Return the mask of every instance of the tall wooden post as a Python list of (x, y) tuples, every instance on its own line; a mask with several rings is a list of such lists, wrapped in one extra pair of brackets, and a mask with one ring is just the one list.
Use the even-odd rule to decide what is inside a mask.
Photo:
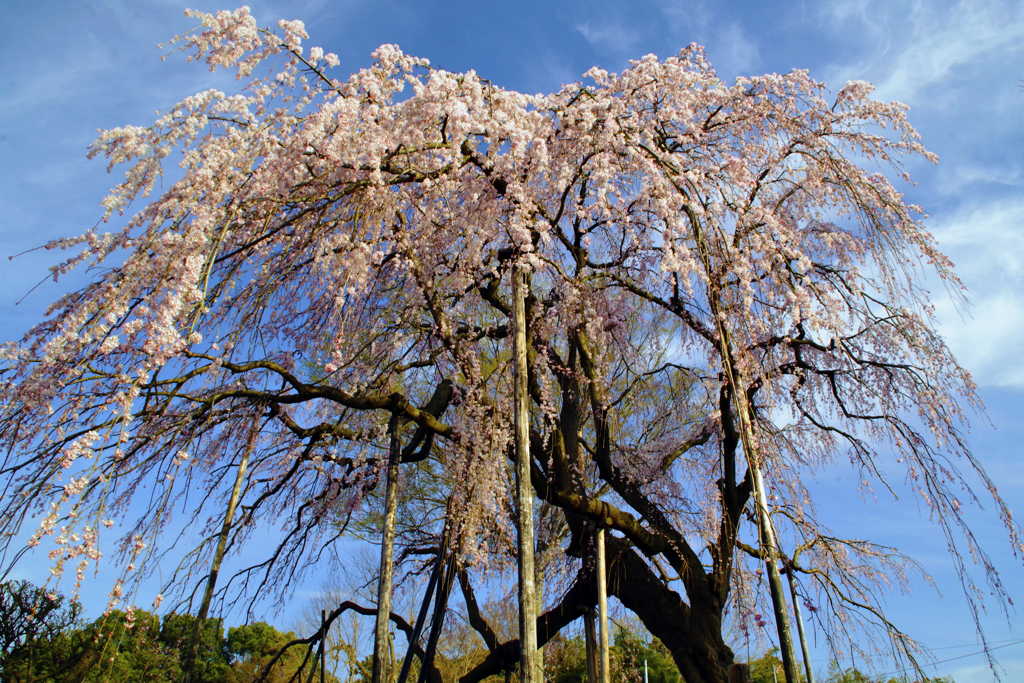
[(389, 649), (389, 624), (393, 571), (393, 552), (397, 498), (397, 483), (399, 464), (401, 454), (398, 439), (398, 413), (393, 412), (388, 425), (389, 441), (389, 454), (386, 473), (385, 511), (378, 588), (377, 611), (373, 657), (372, 683), (384, 683), (388, 679), (386, 661), (390, 664)]
[[(779, 567), (780, 554), (775, 535), (760, 465), (760, 460), (745, 387), (740, 370), (735, 367), (733, 361), (733, 347), (729, 328), (726, 324), (727, 317), (721, 306), (720, 292), (709, 287), (708, 300), (711, 313), (716, 323), (723, 372), (732, 391), (732, 397), (740, 424), (741, 440), (753, 487), (755, 509), (760, 533), (760, 545), (763, 552), (773, 606), (786, 683), (799, 683), (786, 600)], [(698, 253), (709, 278), (714, 278), (708, 247), (699, 223), (694, 223)]]
[(596, 534), (597, 556), (598, 603), (599, 613), (599, 639), (600, 661), (599, 674), (601, 683), (610, 683), (610, 661), (607, 604), (607, 581), (605, 539), (605, 530), (603, 525), (599, 525)]
[[(742, 416), (744, 449), (747, 453), (748, 468), (751, 474), (755, 497), (755, 504), (761, 539), (761, 548), (765, 555), (765, 564), (777, 627), (786, 683), (799, 683), (799, 678), (792, 639), (787, 606), (779, 566), (779, 549), (769, 511), (768, 503), (760, 468), (753, 446), (750, 424), (747, 415)], [(737, 409), (741, 412), (747, 409), (745, 399)]]
[(203, 627), (208, 616), (213, 594), (226, 549), (227, 542), (243, 484), (255, 435), (253, 436), (243, 453), (236, 473), (236, 477), (214, 554), (209, 575), (198, 615), (195, 621), (191, 640), (187, 654), (182, 678), (185, 683), (191, 683)]
[(810, 659), (809, 649), (804, 629), (801, 610), (795, 584), (794, 571), (791, 562), (787, 571), (787, 577), (794, 608), (794, 613), (797, 624), (798, 637), (800, 641), (807, 683), (814, 683)]
[(513, 354), (515, 431), (516, 451), (516, 499), (517, 503), (520, 645), (520, 683), (542, 683), (543, 678), (537, 649), (533, 511), (533, 492), (531, 480), (531, 461), (529, 441), (528, 369), (527, 362), (525, 305), (525, 276), (522, 268), (517, 264), (513, 269)]

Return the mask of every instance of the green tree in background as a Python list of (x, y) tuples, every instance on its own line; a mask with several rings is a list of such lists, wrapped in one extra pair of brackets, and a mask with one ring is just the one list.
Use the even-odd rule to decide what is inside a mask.
[[(225, 642), (222, 619), (206, 619), (201, 633), (193, 675), (193, 680), (199, 683), (216, 683), (228, 678), (231, 667), (231, 655)], [(195, 616), (187, 614), (170, 613), (164, 617), (160, 635), (160, 642), (175, 651), (181, 658), (182, 663), (190, 643), (195, 626)]]
[(613, 680), (643, 682), (644, 667), (646, 662), (649, 683), (677, 683), (681, 680), (680, 674), (673, 661), (669, 652), (662, 642), (656, 638), (646, 641), (635, 633), (620, 626), (614, 635), (614, 644), (611, 649), (612, 662), (611, 671)]
[[(172, 613), (161, 617), (144, 611), (127, 612), (115, 610), (84, 626), (79, 621), (80, 606), (58, 595), (44, 593), (25, 581), (25, 585), (2, 584), (0, 632), (5, 636), (5, 647), (0, 656), (0, 680), (4, 683), (181, 683), (183, 657), (196, 624), (194, 615)], [(193, 676), (196, 683), (251, 683), (259, 677), (281, 649), (296, 638), (293, 632), (282, 633), (264, 621), (230, 628), (225, 636), (222, 619), (207, 619), (203, 627)], [(310, 650), (307, 645), (296, 645), (289, 649), (274, 665), (265, 680), (269, 683), (279, 683), (292, 679)], [(42, 616), (35, 620), (19, 617), (35, 602), (33, 596), (39, 597), (48, 611), (36, 609)], [(305, 672), (317, 662), (311, 657), (306, 661)], [(318, 669), (312, 681), (323, 683)], [(328, 674), (326, 683), (337, 683), (337, 679)], [(308, 681), (308, 673), (303, 673), (302, 682)]]
[(155, 683), (174, 680), (180, 676), (179, 654), (177, 650), (161, 639), (160, 618), (156, 615), (138, 610), (132, 616), (122, 611), (114, 611), (105, 616), (101, 617), (85, 628), (80, 641), (85, 645), (75, 653), (79, 655), (70, 668), (76, 675), (71, 679), (91, 683)]
[(43, 588), (37, 587), (27, 581), (7, 581), (0, 584), (0, 656), (7, 656), (13, 649), (42, 637), (50, 637), (77, 624), (81, 613), (81, 604), (56, 593), (49, 593)]
[[(750, 677), (751, 683), (773, 683), (777, 680), (784, 680), (783, 670), (778, 648), (772, 648), (759, 658), (750, 662)], [(800, 678), (801, 682), (805, 680), (805, 677), (801, 671)]]
[[(279, 651), (289, 642), (297, 638), (293, 632), (282, 633), (264, 621), (255, 623), (229, 629), (225, 645), (233, 660), (234, 683), (246, 683), (256, 680), (272, 662)], [(308, 646), (294, 646), (273, 664), (272, 670), (265, 680), (269, 683), (290, 680), (303, 663), (308, 651)], [(312, 666), (318, 666), (314, 651), (305, 663), (306, 671)], [(321, 681), (318, 667), (312, 680)], [(327, 681), (337, 681), (333, 675), (328, 674)], [(302, 681), (307, 680), (306, 675), (302, 675)]]
[(80, 638), (72, 638), (70, 634), (80, 627), (81, 606), (78, 602), (36, 586), (27, 581), (0, 582), (0, 681), (20, 680), (13, 677), (16, 671), (26, 681), (56, 670), (64, 662), (70, 660), (72, 654), (81, 650)]
[[(901, 676), (874, 676), (863, 672), (855, 667), (842, 669), (834, 659), (829, 665), (828, 673), (823, 683), (955, 683), (952, 677), (921, 678), (915, 677), (905, 679)], [(750, 683), (772, 683), (784, 681), (783, 670), (778, 648), (772, 648), (757, 659), (750, 661)], [(806, 681), (801, 670), (800, 681)], [(815, 680), (820, 680), (816, 673)], [(775, 670), (776, 676), (772, 677)]]
[[(659, 639), (651, 637), (647, 641), (635, 631), (618, 625), (610, 648), (611, 668), (611, 680), (619, 682), (642, 682), (644, 677), (644, 665), (646, 660), (649, 683), (679, 683), (681, 677), (669, 651)], [(547, 659), (546, 674), (551, 683), (587, 683), (586, 645), (582, 635), (567, 639), (557, 638), (546, 646)]]

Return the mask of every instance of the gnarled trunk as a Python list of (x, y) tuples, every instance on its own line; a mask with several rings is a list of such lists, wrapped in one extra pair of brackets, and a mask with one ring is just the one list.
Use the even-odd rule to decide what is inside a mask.
[[(722, 637), (723, 604), (711, 589), (710, 582), (706, 587), (688, 586), (689, 605), (653, 573), (648, 565), (625, 541), (610, 536), (606, 539), (609, 576), (609, 594), (614, 596), (640, 619), (644, 626), (666, 646), (671, 653), (678, 669), (687, 683), (727, 683), (728, 671), (734, 660), (734, 654)], [(704, 577), (693, 577), (697, 581), (687, 582), (696, 584)]]

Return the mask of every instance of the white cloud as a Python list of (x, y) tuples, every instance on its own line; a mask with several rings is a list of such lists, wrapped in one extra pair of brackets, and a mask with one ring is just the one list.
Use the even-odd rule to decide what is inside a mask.
[[(934, 87), (949, 80), (958, 69), (984, 62), (991, 55), (1024, 49), (1024, 5), (996, 0), (962, 0), (950, 8), (934, 3), (919, 2), (896, 4), (860, 0), (832, 3), (827, 14), (839, 30), (849, 31), (851, 22), (857, 25), (856, 32), (875, 44), (875, 49), (859, 64), (840, 68), (836, 74), (837, 85), (850, 78), (868, 78), (877, 84), (877, 99), (894, 99), (914, 104), (928, 89), (930, 97), (936, 95)], [(894, 14), (906, 14), (894, 22)], [(902, 30), (893, 32), (893, 25)]]
[(941, 289), (934, 291), (941, 332), (960, 362), (971, 371), (981, 385), (1024, 388), (1024, 356), (1021, 352), (1024, 338), (1024, 198), (1010, 201), (995, 201), (969, 205), (931, 224), (941, 249), (955, 262), (955, 271), (968, 288), (971, 305), (969, 318), (962, 316), (952, 302), (941, 296)]
[(915, 13), (918, 17), (910, 43), (903, 48), (886, 79), (879, 84), (879, 97), (883, 99), (901, 97), (911, 101), (922, 91), (949, 78), (957, 67), (981, 61), (988, 53), (996, 51), (1020, 50), (1024, 41), (1024, 6), (1017, 5), (1014, 10), (1004, 10), (996, 3), (979, 0), (969, 0), (961, 3), (953, 10), (940, 16), (935, 16), (922, 9)]
[(586, 22), (575, 25), (574, 29), (582, 35), (594, 49), (615, 54), (629, 53), (638, 41), (640, 35), (637, 31), (627, 27), (620, 23), (611, 22), (599, 24)]
[(1015, 164), (1009, 166), (981, 165), (970, 163), (966, 163), (952, 167), (948, 173), (944, 173), (940, 182), (940, 189), (946, 196), (978, 191), (976, 185), (992, 185), (1012, 187), (1024, 187), (1024, 175), (1020, 166)]
[(670, 33), (675, 36), (686, 36), (684, 45), (705, 33), (712, 19), (709, 3), (705, 0), (655, 0), (654, 4), (658, 7), (659, 12), (665, 20)]
[(522, 66), (523, 70), (528, 76), (529, 90), (544, 91), (544, 92), (557, 90), (561, 86), (582, 80), (581, 74), (565, 56), (553, 51), (545, 50), (542, 54), (542, 59), (537, 59), (535, 54), (524, 58)]
[(741, 73), (749, 72), (755, 67), (759, 60), (759, 51), (758, 47), (752, 38), (746, 34), (738, 23), (732, 23), (720, 31), (717, 42), (724, 48), (723, 59), (721, 65), (728, 69)]

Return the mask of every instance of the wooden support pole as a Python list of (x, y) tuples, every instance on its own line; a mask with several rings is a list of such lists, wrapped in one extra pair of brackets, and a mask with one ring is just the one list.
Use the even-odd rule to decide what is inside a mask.
[(443, 573), (444, 563), (447, 546), (447, 526), (442, 534), (437, 557), (434, 563), (420, 610), (412, 633), (409, 639), (409, 646), (403, 662), (403, 665), (396, 683), (405, 683), (410, 672), (415, 648), (419, 641), (434, 592), (435, 587)]
[[(787, 605), (780, 573), (779, 549), (769, 511), (768, 503), (760, 468), (755, 453), (751, 452), (753, 448), (749, 422), (745, 416), (741, 421), (744, 425), (744, 449), (748, 451), (748, 466), (754, 486), (755, 502), (761, 539), (761, 547), (765, 554), (765, 564), (774, 611), (786, 683), (799, 683), (799, 678), (792, 639)], [(741, 405), (746, 408), (745, 400)]]
[(814, 683), (808, 644), (806, 639), (799, 600), (796, 589), (793, 566), (790, 562), (787, 572), (787, 577), (794, 608), (794, 613), (797, 624), (798, 637), (800, 641), (806, 677), (806, 683)]
[(542, 683), (543, 678), (538, 655), (536, 625), (536, 601), (534, 551), (533, 506), (534, 498), (530, 474), (531, 458), (529, 446), (529, 410), (525, 307), (525, 275), (521, 266), (517, 265), (513, 268), (513, 360), (516, 457), (516, 500), (517, 504), (520, 646), (520, 683)]
[(597, 554), (598, 605), (599, 613), (599, 639), (600, 661), (599, 674), (601, 683), (610, 683), (610, 662), (607, 599), (607, 579), (605, 541), (605, 530), (603, 525), (599, 525), (596, 532)]
[(208, 615), (216, 583), (226, 550), (227, 543), (233, 521), (233, 517), (239, 501), (253, 443), (254, 436), (244, 451), (236, 473), (236, 477), (216, 547), (199, 612), (196, 618), (191, 639), (186, 657), (182, 680), (186, 683), (190, 683), (193, 679), (194, 669), (203, 628)]
[(393, 572), (393, 553), (397, 499), (397, 482), (400, 457), (400, 446), (398, 438), (398, 415), (396, 411), (390, 418), (388, 427), (389, 441), (389, 454), (386, 473), (385, 510), (379, 575), (377, 609), (373, 657), (372, 683), (384, 683), (388, 680), (387, 665), (390, 661), (389, 652), (389, 625)]
[[(730, 388), (740, 426), (740, 436), (753, 487), (755, 510), (760, 533), (760, 545), (763, 552), (773, 606), (786, 683), (799, 683), (786, 600), (780, 573), (780, 552), (776, 539), (762, 475), (760, 455), (757, 449), (757, 440), (751, 420), (752, 412), (747, 400), (746, 386), (741, 368), (737, 368), (734, 363), (734, 349), (730, 328), (726, 323), (729, 318), (723, 309), (720, 291), (709, 286), (708, 303), (718, 331), (718, 345), (725, 379)], [(693, 223), (699, 257), (711, 282), (715, 278), (708, 246), (700, 223)]]

